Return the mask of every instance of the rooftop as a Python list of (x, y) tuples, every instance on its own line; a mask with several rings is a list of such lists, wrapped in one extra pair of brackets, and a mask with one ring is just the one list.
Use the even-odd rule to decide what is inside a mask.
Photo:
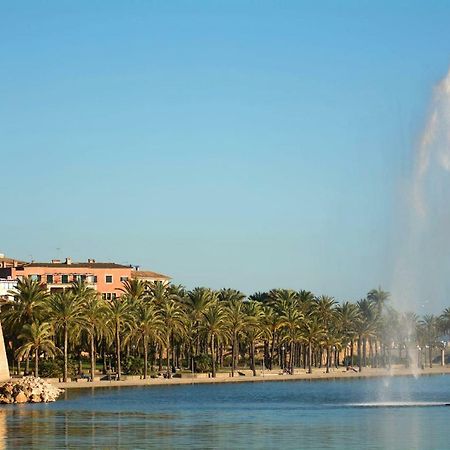
[(114, 263), (96, 262), (78, 262), (74, 263), (58, 262), (34, 262), (30, 263), (24, 263), (23, 265), (26, 267), (39, 267), (60, 268), (64, 268), (69, 267), (74, 268), (111, 269), (130, 269), (130, 266), (122, 265)]
[(140, 279), (145, 278), (162, 279), (166, 280), (170, 280), (172, 278), (168, 276), (150, 271), (133, 270), (131, 274), (132, 278)]

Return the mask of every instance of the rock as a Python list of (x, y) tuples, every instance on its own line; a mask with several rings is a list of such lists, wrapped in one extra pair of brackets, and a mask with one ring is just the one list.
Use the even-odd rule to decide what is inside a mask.
[(0, 385), (0, 403), (9, 403), (44, 402), (55, 401), (63, 391), (63, 390), (56, 387), (39, 378), (31, 377), (25, 377), (16, 381), (4, 383)]
[(25, 393), (21, 391), (16, 396), (14, 400), (15, 400), (15, 403), (24, 403), (28, 402), (28, 398), (25, 394)]

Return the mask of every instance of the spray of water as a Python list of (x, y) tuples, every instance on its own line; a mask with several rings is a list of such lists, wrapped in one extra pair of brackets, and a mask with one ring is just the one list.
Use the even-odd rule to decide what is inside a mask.
[[(428, 313), (438, 313), (450, 298), (450, 116), (450, 69), (446, 76), (435, 86), (428, 116), (414, 155), (414, 165), (411, 178), (407, 184), (404, 205), (399, 208), (399, 220), (400, 228), (397, 242), (398, 254), (391, 291), (393, 300), (402, 311), (414, 311), (421, 315)], [(417, 348), (409, 348), (408, 351), (411, 367), (417, 367)], [(412, 337), (415, 328), (405, 320), (403, 333)]]

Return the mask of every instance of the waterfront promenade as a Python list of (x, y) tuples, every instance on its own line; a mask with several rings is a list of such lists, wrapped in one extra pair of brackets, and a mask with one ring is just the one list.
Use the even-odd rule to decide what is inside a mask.
[(95, 380), (93, 383), (86, 380), (80, 380), (77, 382), (61, 382), (57, 379), (48, 379), (48, 381), (58, 387), (66, 389), (138, 386), (158, 386), (185, 385), (189, 384), (254, 382), (275, 381), (306, 380), (322, 380), (379, 377), (394, 376), (416, 376), (431, 375), (450, 374), (450, 367), (435, 366), (434, 368), (414, 369), (402, 367), (393, 367), (389, 370), (385, 368), (364, 368), (362, 372), (357, 372), (343, 368), (333, 369), (328, 373), (323, 369), (315, 369), (312, 374), (308, 374), (304, 369), (297, 369), (293, 375), (281, 374), (280, 370), (265, 371), (264, 374), (260, 371), (257, 372), (257, 376), (253, 377), (251, 371), (247, 370), (240, 371), (244, 376), (236, 374), (232, 378), (229, 373), (218, 373), (216, 378), (210, 378), (207, 374), (185, 375), (181, 378), (174, 378), (168, 379), (162, 378), (154, 378), (142, 379), (138, 376), (124, 376), (122, 381), (105, 381)]

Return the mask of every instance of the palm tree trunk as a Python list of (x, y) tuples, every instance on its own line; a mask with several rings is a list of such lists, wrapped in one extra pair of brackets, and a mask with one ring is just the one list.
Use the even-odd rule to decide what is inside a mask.
[(269, 370), (272, 370), (273, 366), (274, 355), (275, 347), (275, 335), (273, 334), (271, 342), (270, 352), (269, 363)]
[(330, 352), (330, 348), (331, 347), (327, 346), (326, 351), (326, 373), (329, 373), (330, 365), (330, 356), (331, 358)]
[(167, 366), (166, 368), (167, 378), (171, 378), (170, 359), (170, 354), (171, 350), (170, 345), (170, 336), (168, 336), (166, 340), (166, 352)]
[(432, 345), (433, 344), (429, 343), (429, 367), (432, 368)]
[(354, 364), (354, 360), (353, 362), (354, 356), (354, 341), (355, 340), (351, 339), (350, 356), (350, 365), (353, 366)]
[(96, 361), (95, 348), (95, 341), (93, 332), (91, 332), (90, 335), (90, 348), (91, 366), (90, 374), (91, 376), (91, 380), (89, 381), (93, 382), (94, 380), (95, 366)]
[(358, 360), (359, 372), (363, 371), (362, 370), (362, 338), (360, 335), (358, 338)]
[(121, 364), (120, 345), (120, 334), (119, 325), (116, 321), (116, 365), (117, 379), (120, 380), (121, 378)]
[(35, 376), (36, 378), (39, 377), (39, 349), (37, 346), (35, 349)]
[(289, 371), (292, 376), (293, 374), (295, 352), (294, 343), (295, 342), (291, 341), (290, 346), (290, 352), (289, 367)]
[(145, 334), (143, 338), (144, 354), (144, 376), (143, 374), (144, 379), (147, 379), (148, 373), (148, 346), (147, 337)]
[(232, 345), (232, 353), (231, 357), (232, 361), (231, 374), (232, 377), (234, 377), (235, 367), (235, 354), (236, 338), (237, 337), (233, 336)]
[(308, 344), (308, 373), (311, 374), (312, 374), (312, 344), (310, 341)]
[(64, 368), (63, 381), (67, 383), (68, 373), (68, 332), (66, 324), (64, 327)]
[(216, 376), (216, 370), (215, 351), (215, 337), (213, 332), (211, 335), (211, 346), (212, 364), (212, 377), (215, 378)]
[(253, 376), (256, 376), (255, 361), (255, 353), (254, 342), (255, 341), (251, 340), (250, 345), (250, 355), (251, 365), (251, 369), (253, 373)]

